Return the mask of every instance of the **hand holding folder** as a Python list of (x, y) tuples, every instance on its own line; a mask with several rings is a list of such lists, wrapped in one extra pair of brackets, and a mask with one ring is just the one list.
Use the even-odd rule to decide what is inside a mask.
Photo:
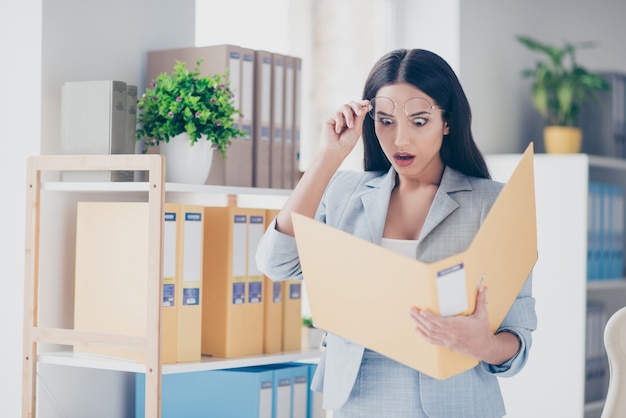
[(488, 286), (490, 295), (488, 308), (490, 329), (495, 332), (511, 307), (537, 260), (536, 222), (532, 143), (527, 149), (512, 176), (501, 192), (471, 244), (467, 250), (433, 263), (426, 263), (406, 257), (327, 225), (295, 213), (292, 214), (296, 241), (304, 278), (306, 282), (312, 316), (316, 326), (372, 349), (435, 378), (443, 379), (471, 368), (478, 363), (476, 359), (430, 344), (416, 334), (408, 314), (409, 307), (414, 306), (444, 315), (474, 312), (477, 288), (482, 285)]

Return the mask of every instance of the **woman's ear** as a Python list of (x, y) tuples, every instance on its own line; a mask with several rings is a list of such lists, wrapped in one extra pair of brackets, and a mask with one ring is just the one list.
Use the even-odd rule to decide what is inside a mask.
[(443, 132), (444, 136), (449, 134), (450, 128), (447, 122), (444, 122), (444, 130)]

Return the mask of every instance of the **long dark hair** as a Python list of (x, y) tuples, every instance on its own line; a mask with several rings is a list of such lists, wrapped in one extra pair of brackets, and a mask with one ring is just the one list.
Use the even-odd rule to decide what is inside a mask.
[[(363, 90), (363, 99), (371, 100), (383, 86), (398, 83), (407, 83), (414, 86), (435, 100), (436, 103), (444, 109), (443, 117), (449, 126), (449, 133), (444, 139), (439, 153), (444, 164), (467, 175), (482, 178), (491, 178), (483, 156), (475, 144), (471, 130), (471, 110), (468, 100), (456, 75), (447, 62), (435, 53), (420, 49), (399, 49), (388, 53), (378, 60), (370, 72)], [(364, 170), (369, 171), (389, 170), (390, 163), (383, 152), (375, 132), (374, 121), (367, 116), (363, 122), (364, 162)]]

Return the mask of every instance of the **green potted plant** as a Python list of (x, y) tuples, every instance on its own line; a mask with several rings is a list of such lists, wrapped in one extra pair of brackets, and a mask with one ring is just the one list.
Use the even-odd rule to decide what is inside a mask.
[(534, 68), (524, 70), (521, 76), (533, 79), (531, 95), (533, 106), (539, 113), (546, 124), (544, 131), (544, 139), (547, 152), (564, 153), (575, 153), (581, 150), (582, 133), (578, 123), (578, 114), (583, 101), (589, 96), (594, 96), (597, 100), (597, 91), (610, 89), (610, 84), (599, 75), (589, 71), (577, 64), (575, 54), (578, 49), (594, 47), (596, 43), (590, 42), (571, 43), (565, 42), (561, 47), (544, 43), (526, 36), (518, 35), (516, 40), (529, 49), (546, 56), (545, 61), (537, 61)]
[[(200, 76), (200, 66), (203, 60), (199, 60), (193, 70), (186, 69), (186, 62), (177, 61), (171, 74), (161, 72), (146, 90), (145, 94), (138, 100), (138, 123), (136, 139), (143, 141), (147, 147), (159, 146), (161, 153), (165, 155), (168, 181), (186, 182), (185, 174), (179, 173), (172, 179), (174, 159), (181, 160), (182, 168), (200, 166), (206, 170), (206, 174), (198, 182), (203, 183), (208, 174), (213, 150), (218, 151), (222, 158), (226, 158), (228, 147), (233, 139), (246, 134), (236, 127), (235, 118), (240, 115), (240, 110), (235, 107), (233, 93), (229, 86), (228, 73)], [(209, 154), (208, 163), (198, 160), (200, 153)], [(175, 142), (178, 146), (175, 151), (171, 149)]]

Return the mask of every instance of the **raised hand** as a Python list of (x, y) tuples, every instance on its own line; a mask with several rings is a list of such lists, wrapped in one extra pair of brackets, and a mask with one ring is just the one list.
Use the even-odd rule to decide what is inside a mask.
[(329, 116), (324, 123), (322, 131), (322, 146), (343, 159), (351, 152), (361, 135), (363, 121), (366, 116), (370, 106), (368, 100), (362, 100), (360, 101), (351, 101), (341, 106), (334, 115)]

